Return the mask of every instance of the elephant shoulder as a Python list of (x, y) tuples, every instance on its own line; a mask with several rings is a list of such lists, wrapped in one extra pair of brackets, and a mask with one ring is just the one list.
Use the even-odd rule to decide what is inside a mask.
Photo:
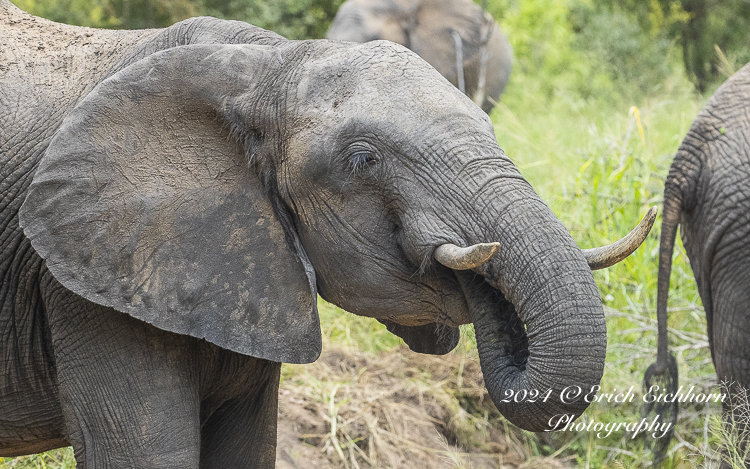
[(153, 52), (179, 46), (188, 45), (211, 44), (252, 44), (276, 46), (286, 42), (285, 38), (274, 32), (240, 21), (219, 19), (212, 17), (194, 17), (182, 21), (162, 30), (149, 42), (148, 46)]
[(179, 22), (166, 28), (157, 30), (147, 30), (140, 40), (134, 43), (133, 47), (125, 54), (113, 69), (113, 73), (157, 52), (176, 47), (188, 45), (215, 44), (251, 44), (275, 46), (288, 42), (285, 38), (275, 33), (241, 21), (219, 19), (212, 17), (194, 17)]

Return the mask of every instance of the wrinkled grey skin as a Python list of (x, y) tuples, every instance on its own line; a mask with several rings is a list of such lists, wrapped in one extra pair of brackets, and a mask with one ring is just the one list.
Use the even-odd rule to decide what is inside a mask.
[[(28, 15), (0, 0), (0, 342), (0, 456), (20, 455), (72, 444), (79, 467), (263, 467), (274, 467), (279, 362), (311, 363), (321, 351), (315, 293), (352, 312), (379, 319), (417, 351), (444, 354), (456, 345), (459, 324), (474, 323), (486, 386), (497, 407), (515, 424), (536, 432), (547, 428), (549, 419), (559, 413), (580, 414), (588, 405), (580, 399), (563, 404), (557, 396), (568, 385), (588, 389), (601, 381), (606, 347), (605, 323), (597, 289), (581, 250), (497, 145), (489, 117), (414, 53), (390, 42), (355, 44), (324, 41), (292, 41), (243, 23), (197, 17), (160, 31), (104, 31), (60, 25)], [(463, 246), (490, 241), (503, 243), (498, 255), (473, 271), (455, 272), (431, 260), (436, 247), (447, 242)], [(551, 393), (547, 401), (502, 402), (512, 390)]]
[(667, 305), (672, 254), (678, 225), (705, 310), (710, 348), (719, 381), (734, 383), (730, 392), (737, 392), (737, 386), (750, 387), (750, 236), (750, 65), (746, 65), (719, 88), (695, 120), (678, 150), (666, 181), (660, 251), (657, 312), (659, 327), (658, 360), (649, 371), (658, 374), (671, 373), (676, 386), (676, 367), (668, 368), (667, 319)]
[[(457, 50), (453, 32), (457, 32), (461, 38), (461, 51), (466, 94), (487, 112), (493, 108), (508, 83), (512, 67), (512, 49), (500, 27), (489, 14), (484, 13), (481, 8), (470, 0), (348, 0), (340, 8), (326, 35), (328, 39), (358, 42), (377, 40), (388, 40), (406, 46), (428, 62), (455, 86), (459, 86), (457, 60)], [(483, 50), (487, 51), (483, 91), (479, 91), (481, 59)]]

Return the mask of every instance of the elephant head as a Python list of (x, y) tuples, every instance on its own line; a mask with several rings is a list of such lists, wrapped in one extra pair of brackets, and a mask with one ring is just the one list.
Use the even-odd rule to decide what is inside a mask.
[(348, 0), (340, 8), (326, 35), (328, 39), (356, 42), (365, 42), (375, 40), (388, 40), (408, 47), (433, 66), (454, 85), (462, 90), (488, 113), (498, 100), (508, 82), (512, 67), (512, 50), (510, 44), (493, 18), (470, 0)]
[[(492, 399), (507, 418), (524, 429), (544, 430), (555, 413), (579, 414), (589, 405), (580, 398), (560, 399), (559, 394), (571, 386), (586, 390), (599, 383), (605, 362), (606, 332), (602, 307), (586, 256), (496, 143), (491, 121), (480, 109), (410, 50), (387, 42), (349, 44), (324, 41), (288, 41), (277, 47), (250, 45), (199, 45), (178, 47), (155, 53), (103, 81), (71, 111), (50, 143), (19, 214), (23, 228), (55, 277), (70, 291), (164, 329), (200, 338), (234, 351), (273, 361), (300, 363), (316, 360), (321, 344), (315, 293), (353, 313), (378, 318), (416, 350), (443, 354), (455, 346), (458, 325), (474, 322), (484, 377)], [(616, 245), (617, 253), (588, 252), (593, 262), (604, 267), (635, 248)], [(508, 392), (550, 393), (547, 399), (507, 401)]]

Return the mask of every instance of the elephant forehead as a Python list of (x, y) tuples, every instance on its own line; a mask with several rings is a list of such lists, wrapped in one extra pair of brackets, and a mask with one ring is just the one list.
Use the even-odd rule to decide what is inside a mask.
[(417, 54), (404, 46), (388, 41), (373, 41), (351, 46), (351, 60), (356, 71), (360, 74), (362, 81), (370, 81), (375, 77), (377, 81), (386, 80), (397, 82), (390, 84), (395, 85), (402, 83), (412, 83), (416, 86), (422, 85), (437, 86), (445, 80), (436, 70)]
[(388, 41), (372, 41), (364, 44), (348, 43), (331, 43), (326, 53), (314, 60), (309, 60), (302, 66), (301, 81), (309, 81), (316, 88), (337, 88), (344, 84), (351, 83), (374, 82), (385, 91), (385, 85), (400, 87), (410, 83), (441, 87), (442, 77), (437, 71), (414, 52), (398, 44)]
[(486, 126), (488, 121), (485, 114), (423, 59), (404, 47), (387, 41), (374, 41), (366, 44), (343, 44), (329, 55), (308, 64), (300, 77), (296, 91), (295, 106), (308, 112), (337, 114), (349, 117), (360, 114), (383, 115), (392, 121), (401, 116), (416, 120), (421, 123), (426, 119), (433, 119), (451, 113), (465, 114), (481, 121)]

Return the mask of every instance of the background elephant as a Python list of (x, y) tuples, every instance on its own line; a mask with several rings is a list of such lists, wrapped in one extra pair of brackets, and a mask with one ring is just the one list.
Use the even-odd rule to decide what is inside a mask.
[[(657, 361), (646, 371), (646, 386), (650, 388), (655, 377), (664, 376), (673, 393), (678, 387), (676, 360), (668, 354), (667, 330), (667, 307), (673, 249), (678, 225), (706, 313), (708, 336), (713, 361), (719, 380), (735, 384), (729, 389), (733, 393), (738, 392), (737, 384), (747, 389), (750, 385), (750, 314), (747, 307), (750, 302), (750, 150), (750, 65), (746, 65), (722, 85), (711, 98), (695, 120), (678, 150), (665, 183), (663, 220), (660, 245), (657, 311), (659, 335)], [(673, 413), (676, 418), (676, 403), (657, 409), (656, 414)], [(724, 404), (727, 411), (729, 399)]]
[[(500, 27), (491, 16), (470, 0), (348, 0), (339, 9), (326, 37), (330, 39), (358, 42), (364, 42), (381, 39), (399, 43), (414, 51), (434, 67), (455, 86), (460, 87), (463, 80), (463, 91), (486, 111), (490, 111), (501, 95), (509, 80), (512, 66), (512, 49)], [(456, 37), (460, 39), (458, 50)]]
[[(357, 44), (324, 41), (292, 41), (244, 23), (199, 17), (162, 30), (112, 31), (65, 26), (31, 16), (0, 0), (4, 47), (0, 51), (0, 275), (0, 456), (13, 456), (72, 444), (80, 467), (273, 467), (275, 454), (278, 382), (281, 362), (304, 363), (317, 359), (321, 345), (316, 294), (350, 311), (382, 320), (412, 348), (425, 353), (445, 354), (456, 345), (460, 325), (473, 321), (485, 383), (494, 402), (510, 421), (532, 431), (546, 430), (550, 417), (562, 413), (578, 415), (589, 405), (582, 399), (566, 403), (557, 397), (568, 385), (589, 389), (601, 381), (607, 337), (601, 301), (589, 267), (611, 264), (635, 248), (582, 251), (501, 150), (487, 115), (412, 51), (388, 42)], [(506, 402), (508, 390), (550, 392), (549, 398)]]

